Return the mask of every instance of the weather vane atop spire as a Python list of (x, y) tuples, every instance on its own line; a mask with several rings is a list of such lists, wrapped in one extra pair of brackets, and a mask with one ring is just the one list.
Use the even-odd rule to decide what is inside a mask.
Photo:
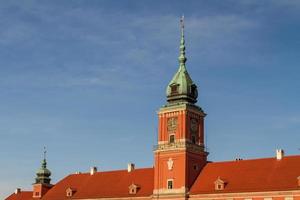
[(46, 156), (47, 150), (46, 152), (46, 147), (44, 145), (44, 153), (43, 151), (44, 155), (44, 160), (46, 160)]
[(183, 34), (184, 26), (184, 16), (183, 14), (180, 20), (181, 30)]
[(185, 63), (187, 59), (186, 60), (185, 53), (185, 46), (184, 31), (184, 15), (182, 15), (182, 17), (180, 19), (181, 34), (180, 45), (180, 54), (178, 60), (179, 58), (180, 67), (182, 67), (182, 69), (186, 70), (185, 67)]

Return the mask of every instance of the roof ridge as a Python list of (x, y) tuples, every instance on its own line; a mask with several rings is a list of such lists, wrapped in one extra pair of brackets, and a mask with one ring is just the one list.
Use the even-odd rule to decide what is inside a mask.
[[(210, 165), (208, 164), (214, 164), (229, 163), (243, 162), (248, 161), (264, 160), (274, 159), (275, 161), (276, 159), (275, 155), (274, 157), (271, 157), (257, 158), (244, 159), (238, 160), (232, 160), (222, 161), (218, 161), (214, 162), (212, 161), (206, 164)], [(300, 155), (298, 154), (294, 154), (296, 155), (286, 155), (282, 158), (284, 159), (285, 158), (300, 157)]]
[[(20, 193), (32, 193), (34, 191), (25, 191), (21, 190)], [(16, 193), (11, 193), (14, 194)]]
[[(127, 172), (127, 169), (115, 169), (117, 170), (105, 171), (98, 171), (94, 174), (106, 173), (117, 172)], [(143, 170), (147, 170), (154, 169), (154, 167), (146, 167), (142, 168), (136, 168), (131, 172)], [(88, 175), (91, 173), (89, 172), (82, 172), (80, 173), (72, 173), (68, 175)]]

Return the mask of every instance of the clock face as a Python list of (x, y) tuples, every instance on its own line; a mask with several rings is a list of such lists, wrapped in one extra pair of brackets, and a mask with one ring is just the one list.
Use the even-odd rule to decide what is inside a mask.
[(177, 126), (177, 118), (173, 117), (171, 118), (169, 118), (167, 122), (167, 129), (168, 131), (172, 131), (176, 130)]
[(198, 120), (194, 118), (191, 118), (190, 123), (190, 128), (193, 133), (194, 133), (198, 131), (198, 125), (199, 127), (198, 122)]

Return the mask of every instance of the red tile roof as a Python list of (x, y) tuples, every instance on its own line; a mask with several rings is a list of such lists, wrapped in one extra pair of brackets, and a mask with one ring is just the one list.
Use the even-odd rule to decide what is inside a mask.
[(16, 194), (14, 193), (10, 195), (10, 196), (5, 199), (6, 200), (30, 200), (32, 199), (32, 195), (33, 195), (32, 191), (21, 191), (20, 193)]
[[(286, 156), (279, 160), (275, 158), (267, 158), (259, 159), (209, 163), (205, 166), (197, 178), (190, 191), (190, 195), (203, 194), (223, 193), (238, 192), (253, 192), (295, 190), (299, 190), (298, 181), (300, 174), (300, 156)], [(71, 174), (60, 181), (48, 191), (42, 199), (45, 200), (70, 199), (66, 194), (67, 188), (72, 188), (75, 192), (71, 199), (103, 198), (130, 197), (144, 197), (151, 196), (153, 191), (154, 172), (154, 168), (145, 168), (143, 169), (136, 169), (131, 172), (127, 172), (127, 170), (123, 170), (102, 172), (98, 172), (93, 175), (88, 173), (78, 174)], [(19, 194), (13, 194), (5, 200), (32, 200), (32, 192), (22, 192)], [(224, 190), (215, 190), (215, 181), (219, 178), (225, 182), (225, 186)], [(129, 194), (129, 186), (133, 184), (138, 185), (139, 188), (136, 194)]]
[[(153, 191), (154, 172), (153, 168), (145, 168), (143, 169), (136, 169), (131, 172), (124, 170), (102, 172), (98, 172), (93, 175), (88, 174), (90, 173), (78, 174), (72, 174), (66, 177), (60, 181), (52, 188), (48, 191), (42, 199), (46, 200), (69, 199), (66, 195), (66, 189), (71, 188), (77, 189), (72, 199), (88, 198), (119, 197), (137, 197), (148, 196), (152, 195)], [(129, 186), (133, 183), (140, 186), (136, 194), (129, 194)]]
[[(276, 160), (276, 158), (269, 158), (223, 162), (209, 163), (205, 166), (190, 190), (190, 194), (218, 193), (241, 192), (270, 191), (277, 191), (299, 189), (297, 177), (300, 176), (300, 156), (287, 156), (282, 158), (282, 160)], [(219, 177), (226, 181), (224, 190), (216, 191), (214, 183)]]

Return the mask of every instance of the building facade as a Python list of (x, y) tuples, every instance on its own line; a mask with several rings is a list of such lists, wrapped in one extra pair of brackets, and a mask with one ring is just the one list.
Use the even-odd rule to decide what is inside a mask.
[(184, 200), (188, 199), (195, 200), (300, 200), (300, 156), (284, 156), (283, 150), (277, 150), (275, 157), (247, 160), (238, 160), (222, 162), (211, 162), (207, 160), (208, 153), (205, 147), (204, 121), (206, 114), (197, 103), (198, 92), (196, 84), (192, 80), (186, 68), (184, 29), (183, 19), (181, 19), (181, 31), (179, 65), (178, 70), (168, 85), (166, 91), (167, 103), (158, 110), (158, 133), (157, 144), (154, 149), (154, 167), (149, 168), (135, 169), (134, 164), (130, 163), (125, 170), (97, 172), (97, 167), (92, 167), (89, 173), (77, 173), (68, 175), (55, 184), (51, 184), (51, 172), (47, 168), (46, 158), (43, 159), (41, 167), (37, 172), (32, 191), (24, 191), (18, 189), (5, 200), (29, 200), (33, 199), (52, 200), (77, 199), (125, 199), (150, 200), (157, 199)]

